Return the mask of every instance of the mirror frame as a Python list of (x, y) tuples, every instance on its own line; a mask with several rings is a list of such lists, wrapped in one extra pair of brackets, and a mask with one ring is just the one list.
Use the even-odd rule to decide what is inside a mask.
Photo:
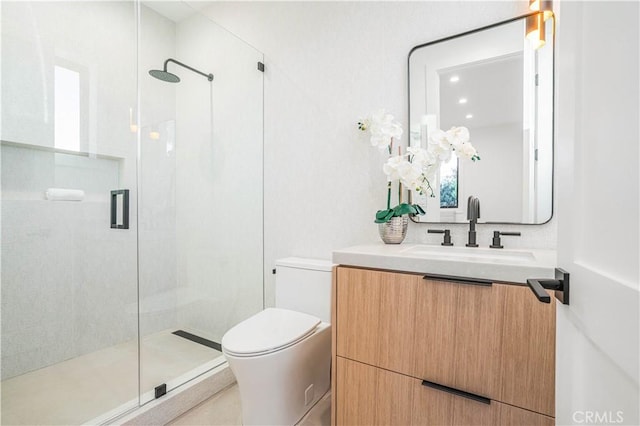
[[(552, 21), (552, 32), (550, 40), (553, 47), (551, 68), (553, 79), (551, 86), (552, 91), (551, 102), (552, 111), (551, 124), (551, 133), (552, 137), (551, 144), (552, 153), (551, 164), (551, 212), (549, 217), (546, 221), (539, 223), (507, 222), (503, 221), (488, 221), (478, 222), (478, 224), (495, 224), (537, 226), (549, 223), (554, 218), (555, 190), (555, 138), (556, 94), (556, 57), (556, 16), (553, 12), (550, 18)], [(544, 12), (536, 11), (485, 26), (480, 27), (457, 34), (414, 46), (409, 52), (407, 59), (407, 103), (408, 107), (407, 114), (407, 125), (410, 126), (411, 108), (411, 98), (410, 94), (411, 84), (411, 72), (410, 68), (411, 54), (416, 50), (434, 44), (473, 34), (479, 32), (527, 18)], [(438, 224), (444, 224), (463, 225), (468, 222), (436, 222), (420, 221), (415, 219), (415, 215), (408, 215), (413, 223), (429, 225)], [(409, 203), (413, 204), (412, 200), (413, 195), (411, 190), (407, 190)], [(411, 141), (407, 139), (407, 147)]]

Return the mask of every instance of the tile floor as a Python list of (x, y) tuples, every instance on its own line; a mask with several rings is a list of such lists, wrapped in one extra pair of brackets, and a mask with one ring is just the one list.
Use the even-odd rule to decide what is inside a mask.
[[(240, 399), (237, 384), (235, 384), (213, 396), (169, 423), (172, 426), (237, 426), (242, 425)], [(330, 426), (330, 421), (331, 395), (328, 391), (297, 425), (301, 426)]]
[[(127, 407), (132, 408), (138, 405), (138, 344), (135, 340), (104, 349), (5, 380), (1, 384), (1, 412), (0, 423), (4, 425), (70, 425), (92, 421), (110, 411), (121, 412)], [(154, 334), (143, 338), (141, 345), (141, 382), (143, 393), (152, 391), (155, 386), (165, 382), (171, 388), (171, 380), (176, 381), (208, 363), (222, 362), (221, 352), (172, 334), (173, 329)]]

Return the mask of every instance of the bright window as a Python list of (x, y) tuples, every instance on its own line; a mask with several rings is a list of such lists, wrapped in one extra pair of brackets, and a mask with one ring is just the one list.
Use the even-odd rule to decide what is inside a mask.
[(74, 151), (80, 151), (80, 73), (61, 66), (55, 66), (54, 87), (55, 106), (54, 137), (54, 144), (55, 148)]
[(445, 163), (442, 163), (440, 171), (440, 208), (458, 208), (458, 158), (454, 152), (453, 152), (449, 161)]

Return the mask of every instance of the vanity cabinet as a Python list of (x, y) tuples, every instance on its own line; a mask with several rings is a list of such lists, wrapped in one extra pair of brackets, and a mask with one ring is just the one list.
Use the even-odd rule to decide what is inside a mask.
[(334, 272), (333, 295), (333, 396), (332, 423), (339, 425), (393, 425), (496, 424), (553, 425), (555, 373), (555, 305), (540, 303), (525, 286), (464, 279), (456, 280), (439, 277), (426, 278), (422, 275), (338, 266)]
[[(413, 376), (496, 400), (499, 392), (500, 357), (503, 299), (503, 285), (493, 285), (489, 282), (466, 283), (427, 279), (418, 276), (421, 281), (416, 293), (416, 310), (414, 335), (415, 349)], [(404, 274), (391, 274), (396, 276)]]

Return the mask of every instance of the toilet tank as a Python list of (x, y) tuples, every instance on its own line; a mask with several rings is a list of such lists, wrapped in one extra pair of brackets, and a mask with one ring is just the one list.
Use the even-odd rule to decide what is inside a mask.
[(330, 322), (331, 310), (330, 306), (332, 273), (332, 262), (327, 260), (310, 259), (291, 257), (276, 261), (275, 302), (275, 307), (288, 309), (313, 315), (325, 322)]

